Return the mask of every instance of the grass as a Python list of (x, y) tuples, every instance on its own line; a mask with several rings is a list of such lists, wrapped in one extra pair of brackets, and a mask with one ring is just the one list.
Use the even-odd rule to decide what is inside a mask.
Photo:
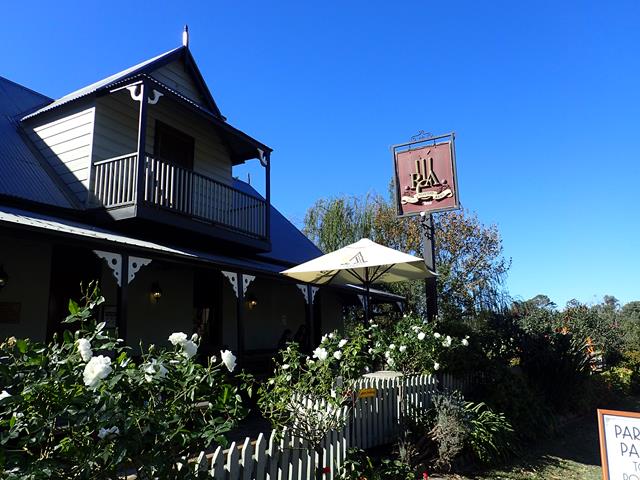
[[(462, 475), (447, 475), (435, 478), (451, 480), (600, 480), (602, 476), (600, 464), (599, 443), (596, 412), (592, 415), (572, 421), (565, 426), (558, 437), (548, 440), (541, 444), (530, 447), (520, 458), (514, 460), (509, 464), (498, 469), (489, 471)], [(640, 411), (640, 397), (628, 399), (617, 405), (607, 407), (622, 410)]]

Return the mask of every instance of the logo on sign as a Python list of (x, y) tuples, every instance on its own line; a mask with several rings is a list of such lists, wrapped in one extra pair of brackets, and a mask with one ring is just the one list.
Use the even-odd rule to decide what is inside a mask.
[(433, 166), (433, 157), (429, 155), (432, 150), (428, 150), (426, 158), (422, 156), (415, 160), (415, 168), (414, 172), (409, 174), (410, 180), (409, 184), (405, 189), (405, 193), (415, 192), (411, 195), (403, 195), (401, 199), (401, 204), (414, 204), (423, 203), (429, 201), (439, 201), (453, 196), (453, 192), (446, 179), (441, 182), (434, 171)]

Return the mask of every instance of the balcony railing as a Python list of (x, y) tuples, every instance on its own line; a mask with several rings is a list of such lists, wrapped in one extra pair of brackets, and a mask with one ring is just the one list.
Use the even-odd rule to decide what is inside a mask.
[(205, 221), (260, 238), (266, 238), (266, 202), (213, 179), (165, 161), (158, 160), (149, 155), (145, 156), (144, 175), (141, 192), (137, 192), (138, 159), (135, 153), (95, 163), (93, 194), (97, 202), (104, 207), (109, 209), (144, 203), (197, 219)]

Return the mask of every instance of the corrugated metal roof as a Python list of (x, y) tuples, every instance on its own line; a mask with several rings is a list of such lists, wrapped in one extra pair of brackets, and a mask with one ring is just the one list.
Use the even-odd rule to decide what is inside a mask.
[[(270, 229), (272, 249), (270, 252), (260, 254), (257, 256), (288, 264), (295, 265), (306, 262), (323, 254), (323, 252), (312, 242), (295, 226), (275, 208), (271, 205), (270, 209), (271, 217)], [(247, 194), (259, 199), (265, 200), (252, 186), (238, 179), (234, 179), (233, 187)]]
[(32, 113), (24, 117), (22, 120), (25, 120), (41, 113), (45, 112), (69, 102), (91, 94), (104, 87), (128, 77), (133, 76), (143, 71), (152, 64), (168, 57), (183, 49), (185, 47), (178, 47), (155, 57), (133, 66), (99, 81), (70, 93), (60, 98)]
[(49, 175), (46, 169), (26, 143), (20, 132), (16, 117), (26, 111), (39, 107), (51, 99), (6, 79), (0, 76), (0, 194), (26, 199), (31, 201), (69, 208), (74, 207), (61, 189)]
[(0, 205), (0, 225), (7, 224), (47, 232), (66, 234), (91, 240), (111, 242), (114, 246), (127, 247), (190, 259), (206, 261), (217, 265), (234, 267), (240, 269), (261, 271), (271, 273), (279, 273), (281, 266), (264, 261), (231, 257), (183, 248), (171, 246), (127, 236), (117, 232), (83, 223), (52, 216)]

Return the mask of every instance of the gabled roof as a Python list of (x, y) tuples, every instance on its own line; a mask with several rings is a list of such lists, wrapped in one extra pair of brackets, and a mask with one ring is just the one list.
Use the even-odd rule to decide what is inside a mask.
[(0, 195), (28, 200), (34, 202), (52, 205), (67, 208), (73, 208), (73, 204), (64, 192), (64, 186), (56, 182), (57, 176), (44, 161), (38, 158), (38, 154), (31, 149), (23, 137), (16, 117), (25, 111), (40, 107), (51, 99), (4, 78), (0, 76)]
[(183, 59), (186, 67), (193, 76), (196, 83), (200, 89), (205, 100), (205, 108), (210, 111), (219, 118), (224, 119), (213, 98), (198, 68), (192, 55), (187, 47), (181, 46), (119, 72), (92, 84), (70, 93), (29, 114), (22, 118), (23, 121), (68, 103), (96, 93), (109, 87), (116, 83), (141, 74), (147, 74), (163, 65), (178, 59)]

